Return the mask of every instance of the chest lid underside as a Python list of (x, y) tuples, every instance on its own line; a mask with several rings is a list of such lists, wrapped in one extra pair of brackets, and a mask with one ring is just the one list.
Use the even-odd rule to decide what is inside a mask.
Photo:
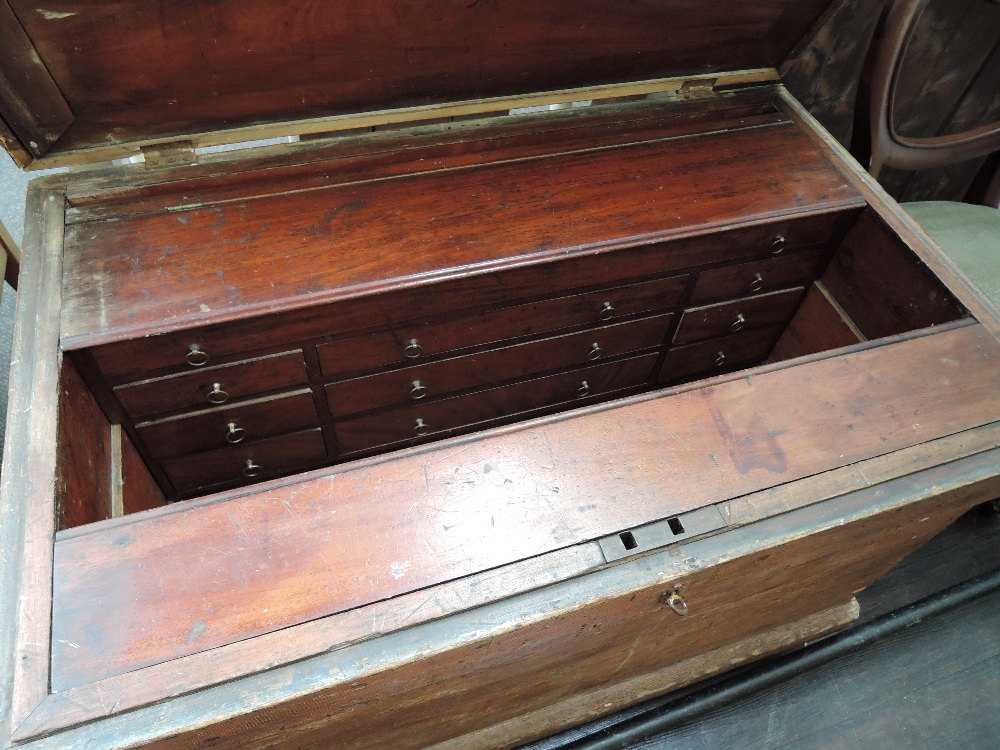
[(601, 87), (633, 82), (637, 93), (671, 89), (669, 79), (747, 71), (733, 81), (774, 80), (777, 68), (827, 5), (827, 0), (762, 0), (752, 3), (704, 2), (700, 0), (639, 0), (627, 3), (508, 0), (430, 0), (421, 3), (288, 0), (53, 0), (42, 6), (22, 0), (6, 0), (0, 4), (0, 141), (21, 166), (41, 167), (101, 161), (137, 153), (140, 147), (181, 140), (200, 146), (284, 135), (334, 131), (368, 124), (500, 111), (517, 98), (544, 91), (551, 95), (573, 90), (576, 98), (599, 98)]

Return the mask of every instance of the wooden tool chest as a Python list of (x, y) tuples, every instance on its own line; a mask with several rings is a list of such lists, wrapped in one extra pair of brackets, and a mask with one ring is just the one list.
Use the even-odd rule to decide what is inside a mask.
[[(846, 626), (858, 615), (854, 594), (972, 505), (1000, 495), (1000, 317), (781, 87), (775, 69), (822, 11), (823, 3), (528, 3), (173, 3), (63, 1), (42, 11), (16, 0), (1, 7), (0, 139), (26, 167), (73, 164), (142, 155), (142, 161), (56, 174), (32, 183), (3, 475), (4, 741), (25, 748), (100, 747), (509, 747)], [(217, 153), (209, 145), (289, 135), (298, 140)]]

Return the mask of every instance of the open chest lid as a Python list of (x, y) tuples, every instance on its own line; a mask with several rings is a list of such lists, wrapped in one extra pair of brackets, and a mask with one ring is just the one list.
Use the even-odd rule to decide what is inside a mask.
[(135, 154), (144, 146), (180, 141), (199, 146), (489, 112), (535, 103), (604, 98), (607, 87), (632, 82), (625, 95), (677, 90), (687, 78), (703, 76), (719, 87), (777, 79), (776, 69), (828, 4), (828, 0), (758, 0), (754, 3), (695, 0), (572, 0), (449, 0), (403, 1), (215, 0), (6, 0), (0, 4), (0, 140), (19, 165), (32, 168), (96, 162)]

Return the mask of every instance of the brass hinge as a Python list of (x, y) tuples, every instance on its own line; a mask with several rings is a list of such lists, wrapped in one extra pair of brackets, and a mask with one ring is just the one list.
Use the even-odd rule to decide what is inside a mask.
[(687, 101), (711, 98), (715, 96), (714, 85), (718, 79), (697, 79), (684, 82), (675, 94), (678, 101)]
[(144, 165), (146, 169), (158, 169), (167, 167), (188, 166), (198, 163), (193, 142), (189, 141), (176, 141), (174, 142), (162, 143), (141, 147), (141, 151), (144, 158)]

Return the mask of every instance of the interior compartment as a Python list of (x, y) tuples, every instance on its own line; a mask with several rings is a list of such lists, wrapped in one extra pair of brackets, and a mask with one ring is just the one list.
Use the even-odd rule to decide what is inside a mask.
[[(67, 528), (221, 490), (332, 463), (323, 447), (324, 434), (332, 433), (340, 451), (337, 463), (668, 386), (676, 386), (853, 346), (878, 345), (960, 319), (967, 315), (953, 297), (871, 211), (851, 212), (828, 247), (806, 247), (733, 264), (675, 269), (665, 278), (615, 288), (634, 292), (624, 323), (583, 325), (572, 316), (575, 308), (601, 312), (607, 289), (503, 310), (520, 335), (499, 348), (464, 347), (463, 331), (490, 331), (491, 316), (472, 315), (473, 326), (453, 332), (444, 321), (414, 323), (415, 339), (443, 350), (418, 371), (406, 363), (378, 364), (380, 352), (394, 349), (379, 343), (367, 350), (381, 370), (358, 378), (337, 368), (338, 354), (366, 339), (393, 338), (379, 333), (316, 345), (322, 375), (309, 389), (301, 349), (257, 360), (257, 376), (278, 382), (278, 393), (234, 400), (232, 405), (189, 408), (200, 396), (169, 385), (172, 376), (128, 387), (131, 391), (160, 390), (181, 407), (179, 415), (134, 422), (151, 460), (144, 462), (126, 428), (110, 422), (68, 358), (64, 358), (60, 408), (60, 528)], [(407, 400), (407, 392), (395, 393), (399, 382), (420, 389), (418, 374), (429, 384), (455, 360), (470, 363), (449, 374), (459, 385), (445, 387), (445, 396)], [(604, 331), (613, 331), (599, 361), (559, 361), (559, 349), (584, 351)], [(320, 427), (312, 391), (323, 390), (333, 422)], [(246, 413), (265, 414), (270, 433), (248, 435)], [(540, 305), (554, 331), (538, 332), (532, 315)], [(461, 387), (478, 373), (484, 373), (484, 387)], [(375, 398), (373, 409), (351, 408), (353, 394), (365, 404)], [(167, 475), (167, 491), (154, 479), (157, 468)], [(247, 368), (238, 363), (219, 370)], [(273, 471), (274, 461), (287, 468)]]

